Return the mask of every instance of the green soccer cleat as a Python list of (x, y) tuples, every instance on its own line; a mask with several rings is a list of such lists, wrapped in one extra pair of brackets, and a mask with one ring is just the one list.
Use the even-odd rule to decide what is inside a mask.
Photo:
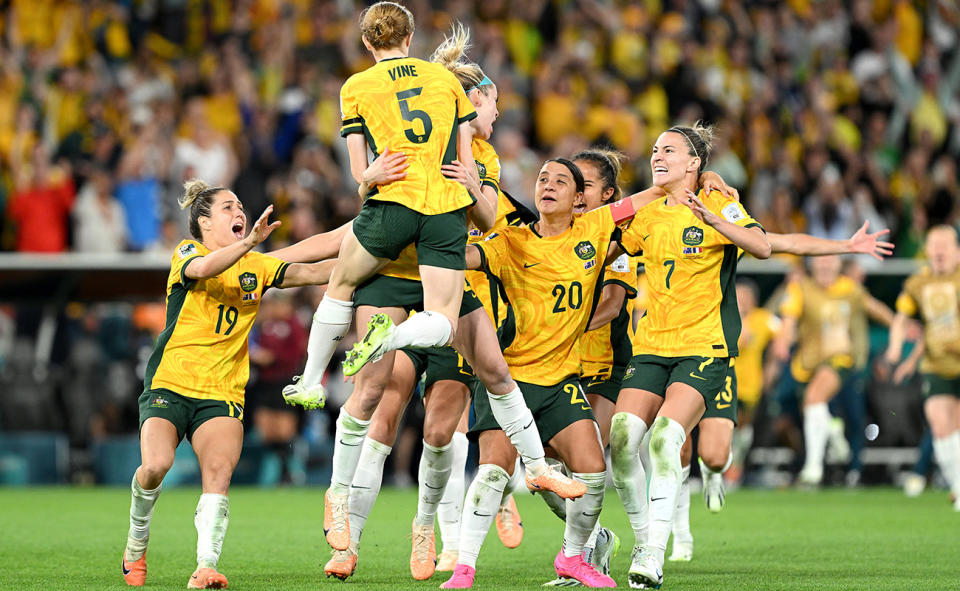
[(367, 363), (378, 361), (386, 351), (386, 342), (391, 335), (395, 327), (391, 318), (385, 314), (380, 313), (372, 316), (367, 326), (367, 332), (363, 339), (357, 343), (347, 352), (345, 361), (342, 363), (344, 376), (352, 376), (359, 372)]
[(621, 544), (620, 538), (613, 531), (606, 528), (602, 528), (598, 534), (595, 549), (591, 558), (590, 563), (594, 565), (599, 572), (606, 575), (610, 575), (610, 563), (612, 558), (618, 555)]
[(319, 384), (309, 387), (302, 381), (301, 376), (294, 376), (294, 383), (285, 386), (282, 391), (282, 395), (287, 404), (297, 406), (301, 406), (306, 410), (323, 408), (325, 404), (326, 393), (324, 387)]

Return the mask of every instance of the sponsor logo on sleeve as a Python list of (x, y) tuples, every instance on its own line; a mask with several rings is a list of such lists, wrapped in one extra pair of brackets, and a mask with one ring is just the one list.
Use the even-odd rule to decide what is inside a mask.
[(195, 243), (187, 243), (182, 245), (177, 249), (177, 253), (180, 259), (184, 259), (189, 256), (194, 255), (198, 253)]
[(723, 208), (721, 212), (724, 218), (731, 223), (735, 223), (746, 218), (738, 203), (730, 203)]
[(615, 259), (610, 265), (610, 269), (615, 272), (622, 273), (629, 272), (629, 258), (627, 254), (622, 254)]

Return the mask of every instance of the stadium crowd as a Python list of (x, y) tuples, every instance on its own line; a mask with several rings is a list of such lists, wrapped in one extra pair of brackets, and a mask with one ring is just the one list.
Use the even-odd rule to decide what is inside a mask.
[[(626, 191), (649, 186), (648, 150), (662, 129), (700, 119), (720, 124), (711, 168), (740, 190), (748, 207), (768, 231), (845, 239), (866, 219), (874, 229), (890, 228), (898, 257), (919, 257), (927, 227), (958, 222), (960, 135), (960, 12), (953, 2), (798, 0), (783, 2), (543, 0), (482, 2), (410, 0), (419, 27), (410, 55), (427, 56), (454, 20), (469, 26), (475, 39), (472, 54), (498, 84), (500, 119), (492, 141), (502, 161), (502, 188), (526, 203), (542, 159), (599, 143), (611, 145), (628, 155)], [(270, 239), (272, 248), (339, 226), (360, 212), (340, 128), (339, 89), (346, 77), (372, 64), (354, 29), (363, 2), (291, 0), (106, 1), (12, 0), (0, 3), (0, 250), (24, 252), (154, 252), (166, 258), (186, 232), (185, 217), (175, 204), (184, 180), (195, 177), (233, 188), (254, 217), (270, 203), (283, 224)], [(136, 431), (136, 403), (145, 358), (164, 319), (156, 304), (68, 306), (48, 366), (37, 366), (33, 353), (41, 314), (25, 305), (0, 312), (0, 382), (22, 385), (3, 397), (2, 427), (69, 429), (73, 446), (82, 450), (94, 436)], [(294, 296), (298, 313), (277, 313), (306, 325), (319, 293), (303, 290)], [(48, 412), (54, 406), (66, 409), (60, 418)]]

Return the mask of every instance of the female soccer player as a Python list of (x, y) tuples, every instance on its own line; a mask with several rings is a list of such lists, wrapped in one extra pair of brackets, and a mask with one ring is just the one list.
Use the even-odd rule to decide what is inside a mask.
[[(467, 247), (468, 269), (485, 268), (497, 281), (510, 307), (501, 328), (505, 341), (504, 355), (534, 413), (541, 436), (587, 488), (587, 493), (570, 504), (563, 547), (554, 561), (558, 576), (574, 578), (589, 586), (615, 586), (614, 581), (585, 562), (581, 554), (601, 509), (606, 474), (603, 453), (592, 411), (579, 386), (580, 338), (586, 328), (616, 224), (632, 217), (637, 208), (664, 195), (657, 187), (575, 218), (573, 208), (585, 186), (580, 170), (567, 159), (548, 160), (539, 173), (534, 196), (541, 220), (527, 227), (507, 227), (490, 239)], [(442, 588), (469, 588), (473, 583), (477, 555), (515, 464), (516, 453), (498, 426), (485, 397), (474, 397), (476, 421), (470, 432), (480, 439), (480, 468), (468, 492), (463, 514), (459, 559), (453, 575)]]
[(804, 438), (806, 458), (798, 479), (802, 485), (817, 486), (823, 478), (823, 462), (829, 433), (831, 416), (827, 404), (859, 370), (865, 367), (868, 353), (867, 317), (888, 326), (893, 320), (893, 312), (885, 305), (868, 294), (860, 284), (840, 274), (842, 262), (836, 255), (811, 259), (811, 277), (788, 285), (786, 298), (781, 306), (782, 330), (774, 342), (773, 353), (785, 362), (795, 340), (799, 343), (789, 368), (797, 382), (805, 386), (803, 397)]
[(695, 195), (698, 177), (710, 155), (710, 129), (675, 127), (661, 134), (654, 146), (651, 162), (654, 185), (663, 188), (669, 195), (647, 206), (624, 233), (620, 244), (629, 254), (643, 250), (650, 294), (647, 312), (639, 323), (634, 346), (634, 356), (627, 368), (612, 423), (611, 440), (614, 479), (638, 542), (642, 542), (647, 528), (638, 482), (628, 482), (633, 474), (645, 425), (642, 419), (653, 396), (664, 397), (652, 429), (650, 444), (653, 474), (650, 486), (650, 530), (645, 547), (635, 547), (629, 577), (631, 585), (659, 586), (662, 582), (663, 554), (670, 531), (681, 470), (680, 449), (688, 434), (723, 387), (729, 362), (735, 355), (740, 326), (733, 286), (738, 247), (759, 258), (768, 258), (771, 250), (762, 229), (735, 200), (728, 200), (718, 193)]
[[(350, 548), (336, 551), (324, 570), (329, 575), (344, 579), (353, 574), (357, 563), (358, 546), (363, 527), (380, 489), (384, 462), (396, 437), (400, 418), (420, 377), (425, 377), (425, 411), (423, 453), (420, 463), (418, 511), (413, 526), (410, 566), (412, 576), (420, 581), (431, 577), (436, 566), (436, 553), (433, 534), (435, 515), (456, 456), (451, 440), (465, 407), (475, 378), (470, 367), (452, 347), (437, 347), (426, 349), (402, 349), (394, 358), (392, 375), (386, 385), (371, 381), (369, 370), (358, 374), (357, 387), (361, 395), (370, 389), (382, 389), (383, 396), (373, 413), (350, 489)], [(464, 184), (476, 199), (498, 204), (495, 228), (506, 224), (515, 208), (499, 191), (499, 162), (496, 153), (488, 142), (497, 116), (497, 88), (477, 65), (463, 59), (469, 40), (469, 32), (457, 25), (452, 34), (435, 51), (430, 61), (443, 65), (457, 76), (478, 114), (473, 123), (477, 128), (472, 147), (480, 177), (476, 179), (459, 161), (443, 167), (448, 176)], [(411, 245), (355, 293), (357, 305), (375, 307), (400, 294), (410, 294), (403, 302), (405, 311), (422, 308), (423, 302), (415, 248)], [(463, 449), (459, 469), (461, 482), (466, 453)]]
[(226, 588), (227, 580), (216, 568), (228, 521), (228, 487), (242, 448), (244, 391), (249, 371), (247, 340), (264, 292), (269, 287), (289, 287), (327, 282), (330, 269), (325, 265), (290, 264), (250, 250), (268, 237), (280, 223), (267, 221), (273, 206), (268, 207), (245, 237), (247, 219), (240, 202), (230, 190), (194, 180), (186, 183), (181, 207), (190, 209), (190, 229), (193, 239), (180, 242), (173, 255), (167, 285), (167, 323), (147, 364), (144, 391), (139, 400), (142, 463), (133, 477), (129, 535), (122, 559), (122, 574), (128, 585), (142, 586), (146, 578), (146, 554), (151, 517), (164, 477), (173, 463), (177, 446), (186, 435), (199, 459), (203, 491), (196, 511), (195, 524), (198, 532), (197, 568), (188, 581), (188, 588)]
[(960, 512), (960, 295), (960, 252), (956, 229), (951, 226), (934, 226), (928, 231), (925, 247), (928, 265), (909, 278), (896, 302), (897, 315), (890, 332), (890, 343), (885, 359), (892, 364), (899, 362), (909, 317), (919, 316), (924, 328), (924, 354), (920, 364), (925, 413), (932, 432), (934, 455), (954, 497), (953, 509)]
[[(321, 379), (332, 353), (351, 323), (354, 291), (412, 243), (416, 245), (424, 311), (404, 320), (399, 293), (378, 293), (378, 307), (393, 306), (393, 316), (359, 311), (361, 320), (370, 318), (365, 339), (353, 347), (344, 366), (345, 375), (355, 375), (367, 362), (402, 347), (424, 348), (452, 343), (485, 384), (491, 405), (525, 460), (533, 484), (569, 496), (578, 496), (584, 487), (549, 468), (529, 410), (496, 347), (492, 327), (484, 315), (477, 315), (457, 332), (457, 318), (481, 307), (473, 300), (462, 309), (467, 208), (477, 202), (474, 218), (484, 230), (493, 222), (494, 204), (476, 200), (457, 180), (444, 177), (440, 164), (450, 164), (458, 160), (475, 175), (470, 121), (478, 115), (455, 76), (443, 66), (408, 57), (414, 19), (408, 10), (392, 2), (378, 2), (363, 13), (360, 26), (364, 43), (378, 64), (350, 78), (341, 89), (343, 120), (341, 134), (347, 137), (352, 172), (364, 191), (362, 175), (367, 166), (367, 149), (389, 148), (406, 154), (408, 166), (404, 179), (370, 188), (361, 212), (343, 242), (330, 285), (314, 316), (303, 379), (287, 388), (301, 391), (299, 398), (323, 398)], [(338, 417), (331, 489), (325, 495), (324, 527), (328, 544), (343, 551), (349, 547), (348, 491), (372, 413), (379, 401), (392, 366), (392, 358), (366, 374), (372, 386), (355, 390)]]

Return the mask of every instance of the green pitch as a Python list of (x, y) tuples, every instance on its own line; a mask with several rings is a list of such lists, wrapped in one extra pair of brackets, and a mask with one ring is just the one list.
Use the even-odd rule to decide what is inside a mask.
[[(958, 588), (960, 575), (960, 515), (953, 512), (943, 492), (930, 492), (911, 500), (895, 489), (811, 492), (781, 491), (739, 491), (728, 496), (726, 509), (718, 516), (707, 513), (699, 496), (693, 498), (692, 524), (696, 550), (693, 563), (666, 563), (664, 590), (764, 589), (854, 590)], [(449, 575), (440, 572), (427, 582), (414, 582), (409, 575), (409, 528), (416, 504), (416, 491), (385, 490), (379, 498), (364, 534), (358, 573), (346, 583), (323, 577), (322, 566), (331, 554), (322, 537), (322, 489), (269, 490), (237, 488), (231, 494), (231, 519), (219, 568), (236, 590), (436, 589)], [(0, 489), (0, 589), (89, 590), (126, 589), (119, 572), (121, 553), (126, 538), (129, 491), (121, 489), (56, 488), (48, 489)], [(552, 563), (561, 541), (563, 526), (536, 497), (522, 494), (518, 500), (526, 535), (519, 549), (506, 550), (492, 530), (481, 553), (475, 589), (535, 589), (554, 576)], [(153, 518), (146, 589), (181, 589), (194, 569), (196, 538), (192, 518), (200, 490), (179, 488), (163, 492)], [(609, 494), (602, 518), (625, 542), (613, 565), (618, 586), (625, 589), (632, 535), (614, 492)]]

